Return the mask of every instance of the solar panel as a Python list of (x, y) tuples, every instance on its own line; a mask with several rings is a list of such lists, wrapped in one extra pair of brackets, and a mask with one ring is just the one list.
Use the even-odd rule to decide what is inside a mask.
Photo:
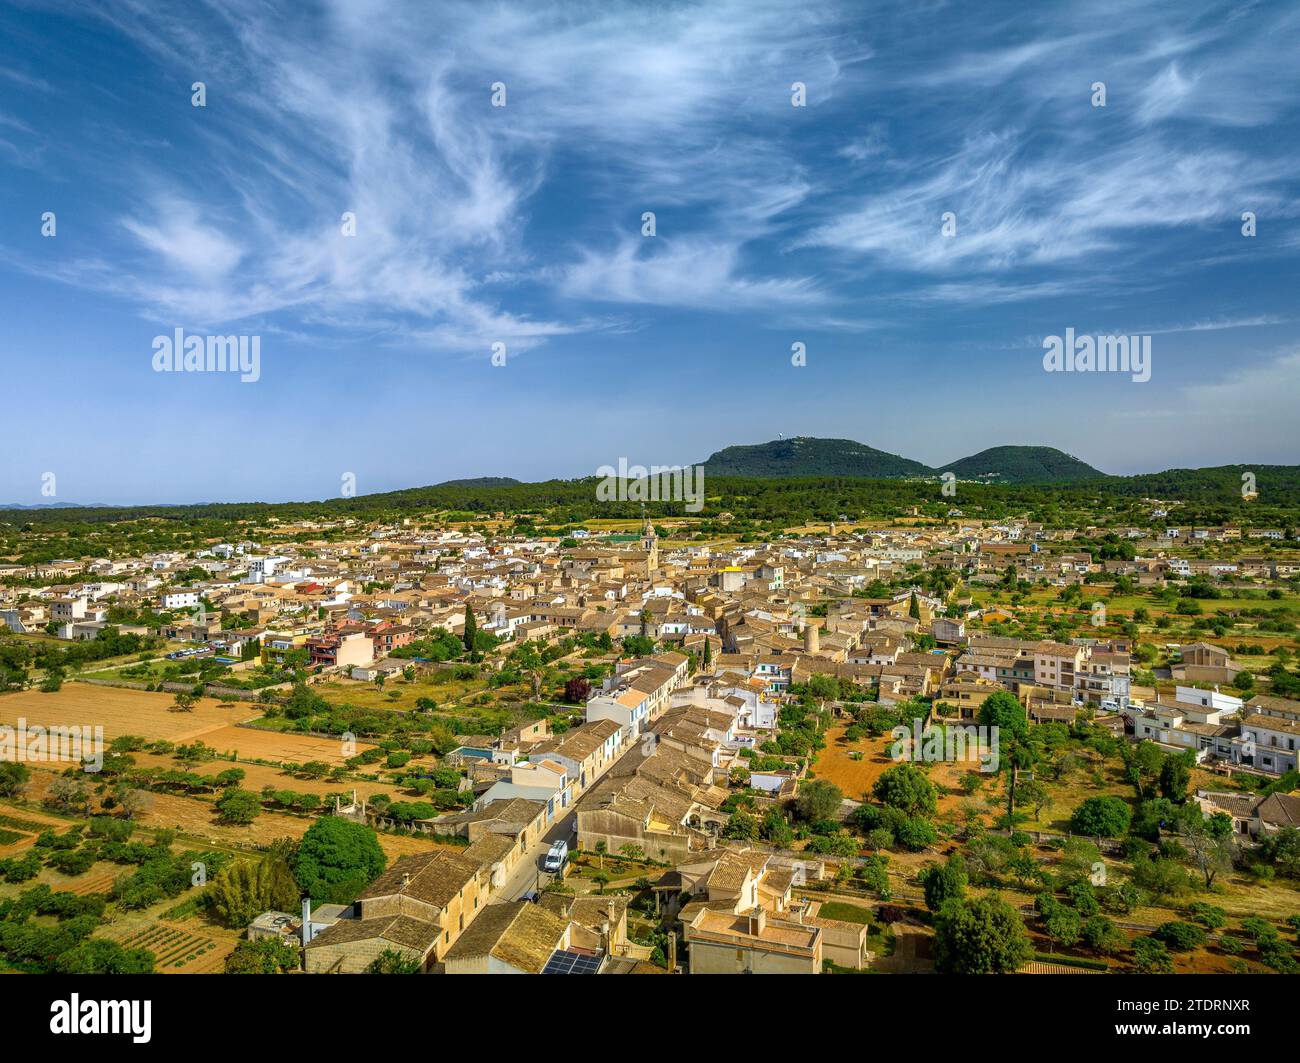
[(557, 950), (549, 959), (543, 969), (542, 974), (597, 974), (602, 955), (568, 950)]

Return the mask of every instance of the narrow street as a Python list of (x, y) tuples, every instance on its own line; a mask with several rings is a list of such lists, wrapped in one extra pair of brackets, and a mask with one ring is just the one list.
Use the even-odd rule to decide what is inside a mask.
[(544, 856), (555, 841), (564, 840), (568, 842), (572, 853), (577, 841), (576, 813), (596, 785), (602, 780), (611, 776), (631, 774), (645, 757), (644, 744), (638, 739), (608, 766), (606, 770), (569, 808), (563, 816), (557, 818), (548, 829), (543, 838), (530, 846), (524, 857), (492, 899), (492, 903), (517, 900), (525, 894), (534, 890), (539, 891), (556, 876), (540, 869)]

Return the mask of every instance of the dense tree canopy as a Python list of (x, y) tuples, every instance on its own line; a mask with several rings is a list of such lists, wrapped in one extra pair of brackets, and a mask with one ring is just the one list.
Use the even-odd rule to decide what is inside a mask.
[(935, 966), (942, 973), (973, 974), (1013, 974), (1032, 957), (1032, 948), (1026, 928), (1018, 913), (1005, 901), (992, 893), (973, 899), (953, 899), (945, 903), (935, 918)]
[(327, 816), (317, 820), (302, 838), (293, 867), (294, 873), (300, 887), (316, 903), (351, 903), (364, 888), (387, 867), (387, 860), (372, 829), (365, 825), (335, 816)]

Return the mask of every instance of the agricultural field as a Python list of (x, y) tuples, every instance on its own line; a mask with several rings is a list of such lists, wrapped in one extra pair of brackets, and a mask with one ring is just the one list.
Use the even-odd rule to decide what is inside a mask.
[(197, 736), (219, 754), (237, 753), (240, 760), (252, 759), (278, 763), (285, 762), (303, 763), (309, 761), (321, 761), (334, 766), (342, 765), (348, 758), (372, 747), (369, 743), (355, 741), (351, 750), (345, 750), (343, 742), (338, 739), (320, 737), (297, 733), (227, 725), (218, 727)]
[[(215, 797), (150, 792), (146, 808), (135, 817), (136, 824), (147, 830), (173, 830), (191, 842), (235, 850), (247, 850), (268, 845), (282, 838), (300, 838), (317, 818), (312, 815), (297, 815), (265, 809), (247, 826), (221, 823), (214, 805)], [(11, 807), (0, 805), (0, 828), (24, 835), (0, 850), (0, 858), (22, 854), (34, 842), (36, 833), (49, 827), (62, 829), (79, 820), (55, 817), (36, 811), (57, 774), (33, 765), (31, 782), (25, 796), (34, 807)], [(361, 797), (382, 791), (396, 797), (401, 793), (396, 787), (364, 782), (328, 784), (276, 774), (269, 780), (271, 785), (300, 792), (349, 793), (355, 788)], [(379, 833), (379, 843), (391, 860), (402, 855), (438, 848), (438, 844), (423, 836)], [(264, 783), (252, 779), (257, 766), (240, 764), (250, 774), (243, 785), (258, 791)], [(56, 872), (46, 871), (51, 878), (59, 877)], [(263, 773), (276, 771), (271, 768), (262, 768)], [(82, 881), (82, 875), (67, 883)], [(225, 767), (228, 762), (215, 762)], [(6, 827), (5, 820), (14, 824)]]
[(606, 662), (606, 657), (588, 658), (574, 654), (553, 663), (557, 675), (554, 688), (545, 687), (539, 701), (534, 702), (528, 681), (491, 686), (481, 674), (470, 678), (457, 678), (450, 669), (422, 671), (411, 682), (400, 677), (388, 679), (381, 690), (376, 684), (347, 679), (336, 679), (312, 685), (311, 690), (335, 705), (378, 710), (418, 712), (433, 704), (432, 714), (440, 721), (454, 721), (457, 733), (490, 734), (537, 719), (549, 704), (555, 711), (570, 711), (576, 707), (551, 700), (562, 692), (566, 663), (571, 674), (579, 674), (586, 664)]
[(470, 698), (484, 697), (483, 705), (494, 703), (500, 691), (490, 691), (486, 679), (480, 676), (467, 679), (455, 678), (449, 670), (436, 671), (420, 671), (412, 682), (399, 677), (386, 680), (382, 689), (372, 682), (340, 678), (313, 685), (311, 689), (333, 703), (368, 708), (413, 711), (418, 710), (417, 699), (430, 698), (437, 703), (439, 714), (456, 714), (458, 705)]
[[(1098, 637), (1120, 633), (1122, 625), (1139, 641), (1153, 645), (1159, 651), (1188, 641), (1208, 641), (1225, 647), (1247, 667), (1264, 673), (1274, 661), (1267, 655), (1280, 648), (1297, 650), (1296, 626), (1300, 616), (1294, 597), (1269, 598), (1270, 588), (1262, 585), (1247, 588), (1214, 586), (1219, 598), (1171, 598), (1156, 590), (1138, 589), (1117, 594), (1112, 583), (1079, 584), (1077, 597), (1063, 601), (1061, 588), (1022, 584), (1016, 591), (989, 585), (969, 587), (968, 593), (974, 606), (1000, 611), (1014, 618), (1010, 624), (981, 618), (972, 622), (971, 629), (1016, 632), (1023, 625), (1042, 634), (1061, 624), (1076, 634)], [(1258, 651), (1241, 655), (1237, 648), (1244, 643)], [(1099, 602), (1106, 610), (1094, 617), (1093, 610)], [(1194, 613), (1178, 612), (1190, 602)], [(1144, 611), (1139, 620), (1134, 618), (1138, 610)]]
[[(300, 837), (315, 819), (309, 816), (298, 816), (272, 811), (262, 811), (249, 825), (232, 825), (219, 822), (213, 797), (181, 795), (151, 792), (144, 810), (135, 817), (137, 823), (144, 828), (174, 830), (196, 841), (230, 848), (248, 848), (268, 844), (281, 837)], [(34, 764), (30, 786), (25, 795), (29, 801), (39, 804), (47, 795), (56, 774)], [(99, 811), (96, 803), (92, 801), (92, 811)], [(26, 809), (17, 815), (27, 815)]]
[(0, 806), (0, 859), (21, 856), (33, 845), (38, 835), (49, 828), (59, 829), (66, 826), (65, 822), (43, 814), (25, 809), (19, 812)]
[(213, 926), (194, 918), (178, 922), (155, 919), (128, 918), (99, 934), (128, 948), (146, 948), (155, 955), (155, 971), (165, 974), (210, 974), (223, 972), (225, 959), (234, 949), (239, 937), (236, 932)]
[(0, 723), (14, 725), (21, 717), (30, 726), (81, 726), (102, 727), (105, 740), (110, 742), (121, 735), (138, 735), (149, 739), (186, 742), (205, 737), (209, 733), (256, 716), (257, 708), (248, 704), (224, 705), (213, 698), (200, 698), (192, 712), (169, 711), (173, 705), (173, 696), (169, 694), (70, 682), (54, 693), (28, 690), (0, 696)]
[(345, 752), (340, 740), (234, 725), (258, 718), (261, 709), (249, 703), (224, 704), (212, 698), (201, 698), (190, 712), (175, 711), (173, 695), (73, 682), (52, 693), (31, 690), (0, 696), (0, 723), (13, 724), (24, 718), (29, 726), (100, 726), (106, 743), (125, 734), (186, 744), (200, 740), (220, 754), (236, 754), (242, 759), (300, 763), (315, 760), (337, 765), (371, 745), (359, 741), (352, 752)]
[[(218, 760), (201, 762), (191, 769), (201, 774), (212, 774), (235, 766), (246, 774), (240, 784), (243, 788), (259, 792), (266, 786), (303, 793), (322, 795), (355, 791), (359, 796), (367, 797), (380, 792), (392, 792), (394, 788), (391, 784), (365, 779), (334, 781), (311, 776), (301, 772), (288, 771), (274, 764), (256, 763), (242, 758), (237, 762)], [(176, 759), (169, 755), (142, 751), (130, 753), (138, 769), (173, 769), (179, 766)]]

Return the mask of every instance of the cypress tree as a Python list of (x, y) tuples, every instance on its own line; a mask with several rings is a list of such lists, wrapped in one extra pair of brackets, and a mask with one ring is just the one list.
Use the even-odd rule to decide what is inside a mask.
[(465, 609), (465, 614), (463, 638), (466, 649), (472, 660), (475, 652), (476, 630), (476, 622), (471, 606), (467, 603)]

